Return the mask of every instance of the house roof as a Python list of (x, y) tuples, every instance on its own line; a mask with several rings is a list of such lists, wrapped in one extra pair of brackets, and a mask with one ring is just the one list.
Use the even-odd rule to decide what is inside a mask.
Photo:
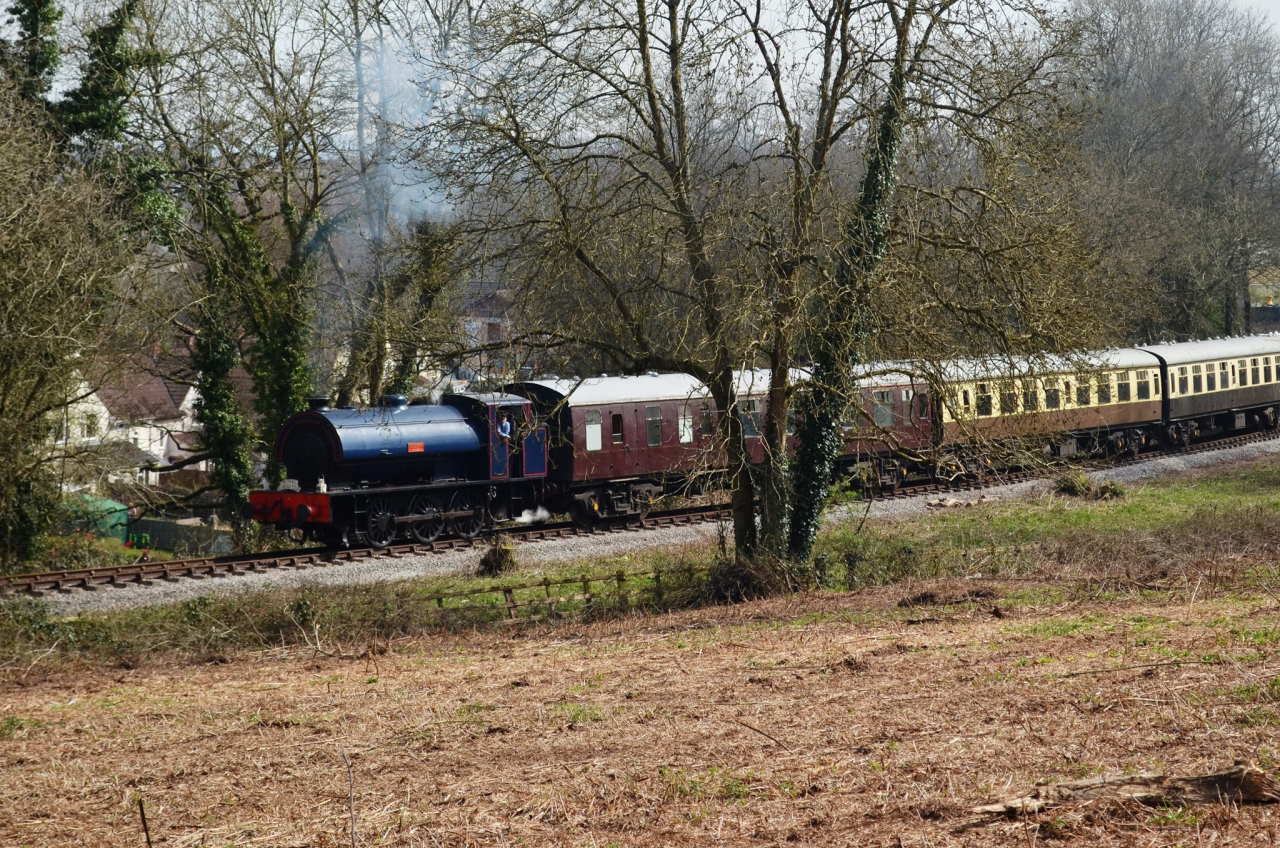
[(175, 431), (169, 433), (170, 437), (178, 449), (190, 453), (202, 449), (204, 443), (203, 438), (203, 434), (199, 432), (191, 432)]
[(98, 394), (111, 415), (117, 419), (133, 422), (172, 420), (182, 417), (181, 405), (191, 390), (190, 386), (149, 373), (134, 371), (116, 375), (99, 389)]

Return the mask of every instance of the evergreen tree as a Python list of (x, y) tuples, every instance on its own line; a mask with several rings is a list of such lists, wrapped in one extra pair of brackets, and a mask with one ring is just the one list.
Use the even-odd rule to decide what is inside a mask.
[(14, 84), (21, 97), (30, 102), (44, 105), (59, 61), (59, 50), (57, 28), (63, 14), (55, 0), (15, 0), (5, 11), (11, 16), (5, 23), (9, 26), (17, 25), (17, 37), (10, 41), (0, 39), (0, 64), (4, 73)]
[(125, 38), (128, 26), (137, 9), (137, 0), (126, 0), (113, 10), (105, 23), (87, 33), (88, 55), (80, 67), (80, 83), (52, 107), (64, 136), (78, 140), (93, 150), (104, 143), (121, 141), (127, 118), (126, 108), (129, 97), (128, 71), (136, 64), (137, 54), (127, 48)]

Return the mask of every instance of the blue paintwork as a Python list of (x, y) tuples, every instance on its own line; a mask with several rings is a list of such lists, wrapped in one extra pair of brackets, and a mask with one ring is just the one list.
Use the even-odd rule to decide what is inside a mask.
[(539, 427), (524, 438), (523, 443), (524, 456), (523, 461), (523, 472), (526, 477), (536, 477), (545, 476), (547, 467), (546, 458), (546, 447), (547, 431), (545, 427)]
[[(343, 462), (350, 463), (394, 457), (418, 457), (458, 454), (482, 450), (485, 441), (459, 409), (450, 406), (418, 405), (414, 406), (327, 410), (315, 413), (325, 418), (334, 428), (340, 443)], [(424, 449), (422, 453), (409, 453), (408, 444), (422, 442)]]

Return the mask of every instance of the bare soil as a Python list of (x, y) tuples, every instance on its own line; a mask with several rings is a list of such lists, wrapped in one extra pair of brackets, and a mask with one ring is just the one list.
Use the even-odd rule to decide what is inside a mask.
[(1079, 803), (1024, 818), (979, 818), (969, 808), (1026, 793), (1039, 781), (1141, 771), (1194, 776), (1249, 760), (1274, 773), (1280, 756), (1280, 607), (1267, 595), (1150, 593), (1097, 598), (1037, 582), (926, 581), (850, 594), (825, 593), (654, 617), (533, 631), (436, 636), (381, 645), (234, 656), (209, 665), (48, 671), (39, 660), (0, 683), (0, 846), (144, 846), (140, 798), (154, 846), (546, 846), (795, 845), (903, 846), (1070, 845), (1274, 845), (1280, 837), (1280, 805), (1156, 808), (1129, 801)]

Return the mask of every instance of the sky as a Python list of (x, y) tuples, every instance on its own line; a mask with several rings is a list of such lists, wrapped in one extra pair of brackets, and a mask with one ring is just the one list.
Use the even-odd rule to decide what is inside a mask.
[(1236, 4), (1242, 8), (1259, 11), (1265, 13), (1271, 20), (1273, 24), (1280, 24), (1280, 0), (1235, 0)]

